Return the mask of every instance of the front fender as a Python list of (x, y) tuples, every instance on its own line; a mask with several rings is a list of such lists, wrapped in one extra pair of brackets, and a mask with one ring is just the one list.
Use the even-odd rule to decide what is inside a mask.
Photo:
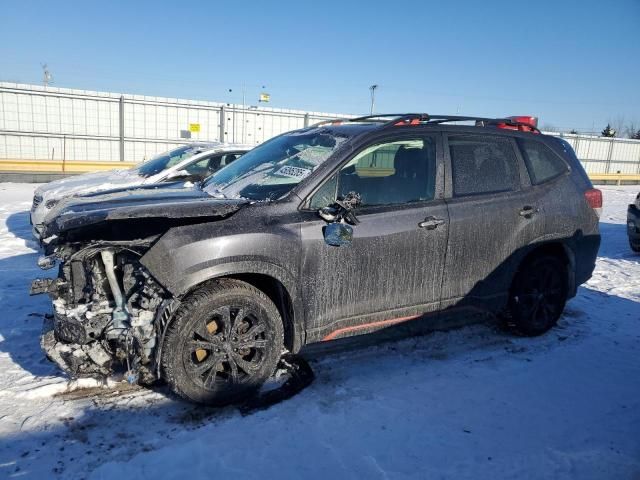
[(303, 331), (304, 315), (301, 293), (295, 274), (299, 268), (300, 251), (299, 238), (294, 228), (271, 225), (269, 229), (250, 233), (225, 234), (225, 230), (229, 230), (227, 222), (222, 221), (173, 228), (160, 238), (152, 248), (147, 251), (140, 261), (154, 278), (176, 298), (181, 298), (199, 284), (211, 279), (227, 276), (243, 274), (256, 274), (268, 276), (280, 282), (289, 294), (294, 312), (294, 321), (297, 333)]

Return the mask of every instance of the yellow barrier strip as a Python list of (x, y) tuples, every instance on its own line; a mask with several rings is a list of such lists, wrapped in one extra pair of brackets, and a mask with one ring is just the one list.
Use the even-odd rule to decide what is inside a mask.
[(640, 174), (587, 174), (591, 180), (600, 180), (605, 181), (609, 180), (614, 181), (618, 180), (623, 181), (640, 181)]
[(58, 160), (33, 160), (11, 159), (4, 159), (0, 161), (0, 172), (43, 173), (82, 173), (94, 171), (99, 171), (123, 168), (129, 168), (138, 164), (136, 162), (94, 161), (85, 161), (71, 160), (63, 162)]

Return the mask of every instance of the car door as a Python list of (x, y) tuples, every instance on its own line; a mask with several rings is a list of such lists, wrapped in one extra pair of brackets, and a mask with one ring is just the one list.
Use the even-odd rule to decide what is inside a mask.
[(515, 260), (514, 254), (534, 238), (540, 222), (535, 196), (527, 186), (528, 178), (523, 162), (516, 152), (514, 140), (507, 136), (484, 134), (447, 134), (445, 138), (445, 155), (447, 171), (447, 200), (450, 224), (442, 293), (442, 308), (454, 305), (463, 306), (475, 306), (488, 302), (495, 302), (506, 295), (511, 281)]
[[(302, 289), (307, 316), (307, 333), (309, 342), (369, 331), (438, 310), (448, 227), (447, 207), (443, 198), (443, 178), (444, 174), (439, 135), (415, 135), (381, 138), (358, 151), (311, 196), (301, 229), (303, 256), (301, 277), (305, 281)], [(351, 191), (361, 194), (362, 204), (355, 212), (360, 223), (353, 227), (353, 238), (351, 244), (338, 247), (326, 245), (322, 229), (327, 223), (316, 214), (318, 209)]]

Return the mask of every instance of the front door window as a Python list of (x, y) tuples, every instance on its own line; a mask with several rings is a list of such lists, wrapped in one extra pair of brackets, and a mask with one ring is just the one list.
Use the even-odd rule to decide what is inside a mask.
[(362, 206), (400, 205), (433, 200), (435, 193), (436, 165), (436, 149), (434, 139), (430, 137), (425, 138), (407, 139), (378, 143), (365, 148), (345, 165), (318, 190), (311, 200), (310, 208), (317, 209), (332, 203), (336, 197), (341, 198), (350, 192), (361, 194)]

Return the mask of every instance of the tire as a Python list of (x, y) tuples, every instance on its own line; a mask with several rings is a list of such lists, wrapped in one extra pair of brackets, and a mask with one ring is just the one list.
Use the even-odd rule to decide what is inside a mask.
[(556, 324), (564, 309), (567, 299), (568, 289), (566, 264), (556, 256), (544, 254), (525, 261), (516, 274), (510, 290), (508, 307), (509, 315), (509, 323), (519, 334), (527, 336), (537, 336), (546, 332)]
[(163, 346), (161, 362), (163, 375), (173, 392), (190, 401), (198, 403), (221, 406), (244, 399), (255, 393), (275, 370), (283, 349), (283, 324), (276, 306), (263, 292), (244, 282), (230, 279), (221, 279), (203, 285), (183, 300), (167, 330)]
[(634, 244), (630, 238), (629, 240), (629, 244), (632, 251), (636, 253), (640, 253), (640, 245), (634, 245)]

